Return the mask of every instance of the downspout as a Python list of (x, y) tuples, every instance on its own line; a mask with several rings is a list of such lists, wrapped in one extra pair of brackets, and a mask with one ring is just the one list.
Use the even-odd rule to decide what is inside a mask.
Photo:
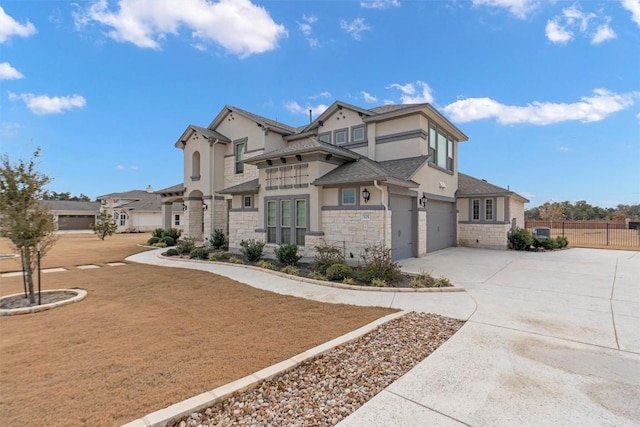
[(386, 223), (388, 207), (387, 203), (385, 203), (384, 193), (384, 189), (378, 185), (378, 181), (374, 179), (373, 183), (374, 187), (380, 191), (381, 195), (381, 204), (382, 204), (384, 208), (383, 219), (383, 244), (385, 248), (387, 246), (386, 238), (387, 240), (386, 233)]

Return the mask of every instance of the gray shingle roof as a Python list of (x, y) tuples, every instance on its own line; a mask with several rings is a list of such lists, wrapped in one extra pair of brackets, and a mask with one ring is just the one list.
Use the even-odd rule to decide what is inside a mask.
[(377, 107), (372, 108), (368, 110), (376, 114), (383, 114), (402, 110), (407, 109), (411, 109), (420, 106), (429, 105), (424, 103), (422, 104), (395, 104), (385, 105)]
[(48, 209), (58, 211), (79, 211), (96, 212), (100, 209), (101, 203), (99, 202), (73, 201), (67, 200), (39, 200), (40, 205)]
[(204, 136), (208, 138), (217, 139), (224, 142), (231, 142), (231, 140), (227, 137), (218, 132), (217, 131), (195, 125), (190, 125), (190, 127), (202, 134)]
[(299, 154), (306, 154), (316, 152), (331, 154), (349, 159), (356, 159), (361, 157), (360, 155), (350, 150), (334, 145), (319, 141), (315, 137), (298, 142), (292, 143), (286, 147), (246, 159), (244, 163), (252, 163), (260, 161)]
[(261, 116), (239, 108), (234, 106), (229, 106), (225, 107), (236, 112), (250, 119), (260, 123), (272, 129), (279, 129), (284, 131), (288, 133), (294, 133), (298, 130), (296, 128), (280, 122)]
[(529, 203), (529, 200), (514, 192), (504, 188), (495, 185), (483, 180), (462, 173), (458, 173), (458, 188), (456, 192), (456, 196), (479, 196), (502, 195), (513, 195), (518, 197)]
[(387, 182), (396, 185), (408, 187), (417, 187), (418, 185), (410, 179), (418, 168), (422, 166), (428, 158), (422, 156), (412, 158), (381, 162), (376, 162), (366, 158), (361, 158), (354, 162), (350, 162), (340, 166), (314, 181), (312, 185), (333, 185), (362, 182), (370, 182), (375, 180)]
[(184, 183), (180, 183), (157, 191), (155, 193), (159, 194), (168, 193), (178, 193), (184, 191)]
[(97, 197), (98, 200), (103, 199), (111, 198), (118, 199), (127, 199), (138, 200), (144, 198), (149, 197), (149, 195), (153, 195), (155, 193), (150, 193), (145, 190), (132, 190), (125, 192), (119, 192), (111, 193)]
[(257, 193), (259, 189), (259, 181), (257, 178), (252, 180), (218, 191), (218, 193), (223, 194), (238, 194)]

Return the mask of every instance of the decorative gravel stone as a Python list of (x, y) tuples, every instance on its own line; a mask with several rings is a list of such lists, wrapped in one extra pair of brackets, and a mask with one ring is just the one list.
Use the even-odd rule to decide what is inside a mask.
[(207, 409), (169, 423), (169, 427), (256, 426), (334, 426), (416, 365), (436, 349), (460, 328), (465, 322), (432, 314), (413, 312), (388, 322), (355, 341), (340, 346), (269, 380), (262, 382), (254, 388), (233, 396)]

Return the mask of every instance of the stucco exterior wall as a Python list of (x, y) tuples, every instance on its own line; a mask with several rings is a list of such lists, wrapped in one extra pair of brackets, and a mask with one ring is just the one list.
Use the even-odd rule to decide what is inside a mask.
[(509, 204), (510, 217), (509, 220), (516, 218), (516, 226), (521, 228), (525, 228), (524, 212), (525, 208), (524, 203), (512, 197), (510, 197), (508, 202)]
[(495, 249), (507, 249), (507, 235), (510, 228), (510, 224), (458, 224), (458, 246)]

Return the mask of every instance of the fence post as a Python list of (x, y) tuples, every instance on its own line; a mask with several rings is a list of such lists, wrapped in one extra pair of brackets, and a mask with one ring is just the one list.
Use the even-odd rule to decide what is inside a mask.
[(606, 245), (609, 246), (610, 239), (609, 238), (609, 222), (607, 222), (606, 225), (606, 238), (607, 242)]
[(565, 237), (565, 223), (563, 220), (562, 225), (562, 236)]

